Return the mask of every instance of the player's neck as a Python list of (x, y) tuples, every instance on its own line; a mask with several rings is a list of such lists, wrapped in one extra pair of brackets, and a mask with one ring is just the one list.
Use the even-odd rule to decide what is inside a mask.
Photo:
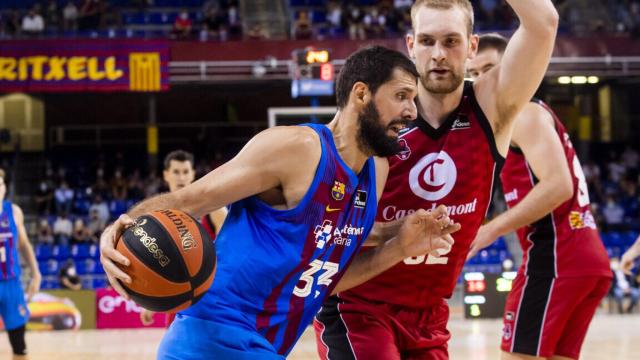
[(430, 125), (435, 129), (439, 128), (448, 117), (458, 106), (461, 100), (464, 89), (464, 83), (461, 83), (459, 87), (451, 93), (443, 94), (438, 94), (430, 92), (423, 86), (418, 86), (418, 93), (417, 106), (420, 116)]
[(331, 131), (336, 148), (340, 156), (346, 165), (354, 171), (354, 173), (359, 174), (370, 155), (365, 153), (360, 147), (358, 141), (358, 124), (357, 113), (346, 110), (339, 110), (336, 114), (331, 122), (327, 125)]

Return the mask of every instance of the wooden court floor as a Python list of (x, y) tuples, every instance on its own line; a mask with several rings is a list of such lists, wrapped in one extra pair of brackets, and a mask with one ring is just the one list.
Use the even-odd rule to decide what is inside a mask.
[[(146, 329), (144, 330), (117, 330), (99, 331), (95, 330), (48, 332), (28, 332), (27, 339), (31, 360), (138, 360), (155, 359), (155, 351), (164, 330)], [(597, 315), (592, 324), (584, 345), (581, 360), (640, 360), (640, 314), (626, 315), (612, 315), (603, 313)], [(463, 320), (459, 314), (454, 314), (449, 324), (449, 328), (452, 333), (452, 339), (449, 345), (451, 360), (478, 360), (499, 359), (498, 345), (501, 334), (501, 323), (497, 320)], [(309, 327), (288, 359), (296, 360), (317, 359), (313, 331)], [(0, 337), (0, 359), (11, 359), (10, 346), (5, 332)]]

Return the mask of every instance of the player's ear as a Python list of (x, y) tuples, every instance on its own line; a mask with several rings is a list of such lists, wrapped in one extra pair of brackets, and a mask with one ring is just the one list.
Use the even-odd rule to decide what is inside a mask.
[(469, 37), (469, 43), (468, 58), (470, 59), (475, 57), (478, 51), (479, 37), (477, 34), (471, 34)]
[(367, 102), (371, 100), (371, 95), (368, 87), (365, 83), (361, 82), (357, 82), (353, 85), (351, 94), (352, 98), (352, 102), (359, 107), (363, 107)]
[(408, 53), (410, 58), (415, 61), (415, 55), (413, 50), (414, 46), (415, 38), (412, 32), (410, 32), (406, 34), (405, 39), (406, 44)]

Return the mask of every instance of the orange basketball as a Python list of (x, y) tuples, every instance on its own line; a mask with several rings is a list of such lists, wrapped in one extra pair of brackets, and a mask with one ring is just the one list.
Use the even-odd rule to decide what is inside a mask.
[(214, 278), (216, 266), (215, 247), (210, 237), (198, 221), (188, 214), (178, 210), (158, 210), (135, 219), (135, 225), (127, 229), (116, 243), (116, 249), (131, 261), (130, 266), (121, 268), (133, 279), (131, 284), (121, 283), (134, 301), (148, 310), (174, 312), (187, 308), (199, 300), (206, 293)]

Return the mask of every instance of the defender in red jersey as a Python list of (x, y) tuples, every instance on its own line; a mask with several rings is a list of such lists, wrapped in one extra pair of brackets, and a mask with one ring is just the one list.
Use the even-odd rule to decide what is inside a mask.
[[(163, 177), (171, 193), (192, 183), (195, 179), (194, 156), (190, 153), (183, 150), (176, 150), (169, 153), (165, 158), (163, 164), (164, 168)], [(227, 209), (223, 207), (203, 216), (200, 221), (213, 241), (216, 237), (219, 232), (227, 215)], [(140, 319), (143, 325), (147, 326), (153, 324), (153, 316), (154, 312), (144, 309), (140, 314)], [(165, 322), (165, 327), (168, 328), (175, 318), (175, 313), (166, 313)]]
[[(471, 243), (486, 214), (491, 198), (492, 187), (508, 149), (515, 115), (527, 104), (542, 80), (552, 52), (558, 20), (557, 14), (550, 0), (527, 1), (507, 0), (518, 16), (521, 24), (508, 48), (503, 65), (495, 68), (490, 75), (474, 83), (463, 83), (465, 62), (475, 55), (478, 37), (473, 34), (473, 10), (468, 0), (417, 0), (412, 8), (413, 33), (406, 37), (409, 53), (414, 59), (421, 76), (418, 97), (419, 116), (415, 127), (402, 135), (399, 141), (404, 148), (398, 155), (389, 158), (390, 169), (385, 191), (380, 201), (377, 218), (382, 239), (387, 238), (385, 229), (392, 233), (394, 226), (383, 226), (385, 222), (395, 223), (418, 209), (446, 205), (451, 217), (462, 225), (451, 248), (440, 252), (439, 256), (426, 255), (410, 258), (356, 288), (341, 292), (327, 302), (316, 317), (315, 326), (319, 353), (323, 358), (336, 359), (448, 359), (447, 344), (450, 335), (447, 329), (448, 309), (445, 299), (451, 296)], [(521, 76), (526, 66), (528, 76)]]
[[(469, 256), (492, 243), (497, 237), (516, 230), (523, 250), (523, 263), (515, 279), (505, 307), (502, 347), (506, 358), (552, 357), (577, 359), (589, 324), (602, 298), (609, 292), (611, 273), (607, 254), (597, 231), (594, 219), (589, 208), (589, 195), (584, 175), (575, 151), (563, 125), (548, 106), (536, 100), (529, 103), (519, 116), (513, 133), (512, 142), (501, 177), (507, 204), (510, 209), (482, 227), (473, 243)], [(472, 77), (478, 77), (500, 62), (507, 40), (498, 35), (489, 34), (480, 38), (478, 56), (469, 62), (468, 69)]]

